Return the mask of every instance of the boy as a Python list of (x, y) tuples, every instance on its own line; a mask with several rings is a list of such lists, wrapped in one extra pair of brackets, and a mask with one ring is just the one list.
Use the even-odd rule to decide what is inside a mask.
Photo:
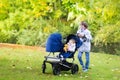
[[(91, 43), (92, 37), (90, 31), (88, 30), (88, 26), (86, 22), (82, 21), (78, 30), (77, 33), (78, 36), (83, 43), (82, 42), (82, 46), (79, 47), (78, 52), (78, 58), (84, 72), (88, 71), (89, 65), (89, 61), (90, 63), (89, 59), (89, 55), (91, 47)], [(84, 51), (85, 53), (86, 59), (86, 63), (84, 64), (82, 59), (82, 55)]]

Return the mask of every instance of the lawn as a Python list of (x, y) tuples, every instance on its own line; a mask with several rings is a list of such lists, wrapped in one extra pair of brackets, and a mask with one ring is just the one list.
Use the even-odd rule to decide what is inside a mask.
[[(101, 53), (95, 53), (91, 52), (90, 67), (89, 71), (87, 72), (82, 72), (80, 64), (79, 66), (79, 70), (78, 74), (72, 75), (70, 71), (65, 72), (61, 72), (61, 74), (57, 76), (53, 75), (52, 73), (52, 69), (50, 64), (47, 64), (46, 74), (43, 74), (41, 70), (41, 66), (44, 59), (44, 56), (48, 54), (49, 53), (43, 52), (45, 51), (31, 49), (19, 48), (13, 48), (1, 47), (0, 50), (0, 80), (120, 80), (120, 56), (112, 55)], [(77, 52), (75, 55), (75, 63), (79, 64), (77, 57)]]

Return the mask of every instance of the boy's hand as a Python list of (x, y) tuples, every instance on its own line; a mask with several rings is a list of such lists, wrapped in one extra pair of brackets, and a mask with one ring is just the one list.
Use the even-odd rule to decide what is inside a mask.
[(81, 38), (85, 35), (80, 34), (77, 35)]

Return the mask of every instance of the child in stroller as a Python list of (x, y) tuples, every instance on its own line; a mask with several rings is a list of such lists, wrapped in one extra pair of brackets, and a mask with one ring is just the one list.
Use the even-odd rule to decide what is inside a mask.
[[(74, 50), (70, 51), (66, 49), (68, 48), (65, 49), (64, 44), (62, 42), (62, 37), (60, 33), (54, 33), (50, 35), (47, 40), (46, 47), (46, 51), (51, 53), (48, 54), (48, 56), (45, 56), (45, 60), (43, 61), (42, 68), (42, 72), (45, 73), (46, 65), (46, 63), (50, 63), (52, 66), (54, 76), (55, 75), (59, 75), (61, 71), (66, 71), (71, 70), (71, 73), (74, 74), (78, 72), (78, 68), (79, 69), (77, 64), (73, 63), (74, 59), (74, 55), (77, 49), (78, 48), (80, 47), (82, 43), (79, 38), (75, 35), (71, 34), (67, 36), (66, 40), (66, 44), (70, 43), (69, 44), (71, 43), (69, 42), (73, 42), (74, 44), (74, 49), (72, 48)], [(55, 57), (51, 57), (50, 54), (52, 53), (54, 54), (55, 52), (59, 52), (59, 56)], [(69, 62), (65, 59), (67, 58), (73, 58), (73, 61), (71, 62)]]
[(70, 39), (68, 43), (64, 45), (64, 51), (67, 52), (67, 51), (74, 52), (76, 47), (76, 44), (74, 39)]

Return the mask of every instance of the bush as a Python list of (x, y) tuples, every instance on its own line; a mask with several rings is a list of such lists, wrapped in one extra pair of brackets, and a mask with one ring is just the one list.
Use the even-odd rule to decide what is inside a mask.
[(115, 49), (116, 53), (116, 55), (119, 55), (120, 57), (120, 49)]
[(95, 52), (103, 52), (112, 54), (119, 55), (120, 53), (120, 43), (110, 43), (112, 44), (102, 45), (96, 45), (92, 44), (92, 51)]
[(4, 30), (0, 30), (0, 38), (1, 36), (0, 41), (1, 43), (6, 42), (8, 39), (8, 33)]
[(46, 39), (46, 37), (48, 36), (43, 33), (42, 32), (39, 28), (38, 30), (23, 30), (20, 34), (17, 39), (17, 43), (19, 44), (30, 45), (45, 45), (45, 43), (44, 43)]

